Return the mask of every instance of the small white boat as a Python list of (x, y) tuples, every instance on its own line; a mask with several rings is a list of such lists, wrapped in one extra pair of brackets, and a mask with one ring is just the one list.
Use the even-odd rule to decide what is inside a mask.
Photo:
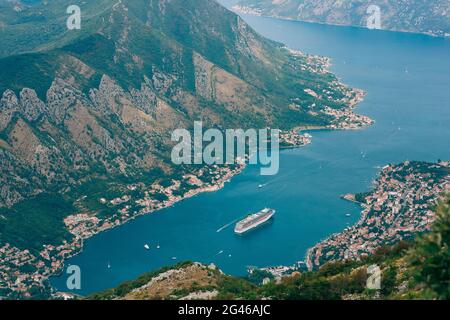
[(347, 212), (346, 217), (350, 217), (351, 215), (352, 214), (348, 213)]
[(160, 245), (157, 245), (157, 249), (160, 249), (161, 248)]
[(150, 246), (147, 244), (145, 244), (144, 247), (146, 250), (150, 250)]
[(177, 257), (172, 257), (172, 260), (177, 260)]

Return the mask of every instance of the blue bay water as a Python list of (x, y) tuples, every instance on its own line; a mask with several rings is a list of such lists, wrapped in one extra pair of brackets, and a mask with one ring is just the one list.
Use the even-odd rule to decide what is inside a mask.
[[(346, 27), (337, 27), (248, 16), (242, 16), (261, 34), (308, 53), (324, 55), (332, 58), (333, 70), (346, 84), (363, 89), (368, 93), (356, 111), (368, 115), (376, 120), (376, 124), (368, 129), (356, 131), (313, 131), (313, 144), (304, 148), (282, 151), (279, 174), (272, 177), (261, 177), (257, 167), (250, 167), (216, 193), (202, 194), (150, 215), (144, 216), (116, 229), (102, 233), (86, 241), (84, 252), (66, 262), (82, 267), (82, 289), (78, 294), (87, 294), (115, 286), (124, 281), (136, 278), (140, 274), (185, 260), (216, 264), (227, 273), (244, 276), (247, 266), (290, 265), (304, 258), (307, 249), (322, 239), (358, 221), (360, 208), (339, 198), (342, 193), (368, 191), (382, 166), (407, 160), (425, 160), (450, 159), (450, 40), (411, 34), (375, 31)], [(233, 224), (219, 232), (217, 230), (250, 213), (268, 206), (277, 209), (277, 215), (271, 223), (244, 236), (236, 236), (233, 232)], [(58, 290), (67, 291), (66, 284), (67, 275), (51, 278), (52, 285)], [(146, 242), (152, 247), (149, 251), (143, 249)], [(266, 188), (258, 189), (258, 184), (267, 184)]]

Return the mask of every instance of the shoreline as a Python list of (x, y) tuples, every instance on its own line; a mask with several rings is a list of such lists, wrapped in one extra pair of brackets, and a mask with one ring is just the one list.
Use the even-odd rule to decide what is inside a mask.
[(363, 203), (358, 201), (354, 198), (357, 196), (354, 194), (344, 194), (346, 195), (342, 195), (339, 197), (343, 200), (349, 201), (349, 202), (360, 205), (360, 207)]
[[(201, 194), (211, 193), (219, 191), (225, 187), (226, 183), (230, 182), (232, 178), (242, 173), (245, 169), (247, 165), (242, 165), (236, 171), (232, 171), (229, 175), (224, 176), (222, 179), (212, 186), (204, 188), (192, 189), (185, 194), (180, 199), (164, 203), (161, 207), (157, 208), (147, 211), (138, 213), (126, 219), (122, 220), (120, 224), (113, 225), (109, 228), (103, 229), (93, 233), (87, 237), (78, 237), (83, 242), (103, 232), (112, 230), (122, 226), (143, 216), (147, 216), (159, 211), (170, 208), (179, 203), (183, 201), (197, 196)], [(65, 257), (64, 260), (70, 259), (71, 258), (82, 253), (84, 244), (80, 245), (81, 250), (76, 252), (72, 255)], [(62, 265), (64, 268), (64, 263)]]
[[(361, 207), (360, 217), (356, 223), (339, 232), (334, 233), (317, 243), (307, 251), (304, 261), (309, 271), (319, 268), (328, 262), (338, 261), (357, 260), (370, 255), (379, 247), (387, 243), (404, 240), (429, 229), (434, 221), (434, 215), (430, 213), (433, 206), (437, 204), (441, 196), (450, 190), (450, 162), (443, 161), (436, 163), (431, 163), (419, 161), (413, 162), (407, 161), (400, 164), (385, 167), (379, 174), (374, 188), (364, 196), (365, 202), (359, 202), (351, 198), (352, 194), (342, 195), (341, 199), (357, 204)], [(435, 173), (431, 173), (437, 166), (448, 173), (441, 176)], [(427, 175), (423, 175), (420, 168), (425, 165), (429, 171)], [(375, 221), (375, 228), (382, 228), (377, 233), (370, 228)], [(403, 173), (408, 171), (409, 175), (402, 180)], [(427, 189), (423, 185), (427, 183)], [(400, 215), (404, 219), (398, 219)], [(402, 184), (406, 184), (407, 188)]]
[[(267, 15), (260, 12), (253, 12), (245, 10), (251, 8), (243, 6), (236, 5), (230, 8), (231, 11), (237, 14), (244, 14), (257, 17), (268, 18), (279, 20), (294, 22), (299, 22), (309, 24), (314, 24), (326, 26), (339, 27), (343, 27), (374, 31), (363, 26), (332, 23), (321, 22), (317, 21), (307, 20), (303, 20), (275, 15)], [(426, 36), (437, 39), (450, 39), (450, 34), (446, 33), (443, 35), (439, 35), (432, 33), (430, 33), (415, 31), (399, 30), (389, 29), (380, 29), (375, 31), (380, 31), (385, 32), (406, 34)]]
[[(121, 226), (142, 216), (152, 214), (160, 210), (169, 208), (180, 202), (204, 193), (216, 192), (224, 188), (226, 184), (234, 177), (242, 173), (246, 169), (246, 164), (238, 164), (236, 168), (223, 167), (216, 168), (216, 174), (221, 172), (226, 169), (230, 170), (211, 185), (204, 186), (190, 190), (184, 194), (171, 200), (165, 200), (152, 209), (134, 213), (129, 217), (127, 213), (121, 220), (112, 221), (113, 216), (110, 221), (103, 221), (91, 213), (86, 213), (80, 212), (68, 217), (64, 221), (67, 229), (74, 237), (70, 243), (66, 242), (58, 246), (44, 246), (45, 249), (35, 256), (31, 255), (29, 261), (38, 266), (45, 261), (51, 262), (51, 266), (45, 269), (41, 269), (31, 275), (35, 286), (38, 282), (42, 287), (48, 283), (51, 295), (55, 294), (55, 288), (52, 287), (49, 281), (50, 277), (57, 277), (62, 275), (68, 259), (83, 253), (84, 249), (85, 241), (105, 231), (111, 230)], [(321, 111), (335, 118), (326, 126), (304, 125), (296, 127), (292, 130), (304, 131), (321, 130), (338, 130), (361, 129), (372, 125), (374, 121), (366, 117), (354, 113), (354, 109), (364, 98), (365, 94), (362, 90), (350, 87), (337, 80), (336, 84), (343, 93), (343, 97), (340, 101), (346, 106), (338, 110), (334, 109), (326, 110)], [(331, 64), (329, 59), (323, 58), (320, 62), (324, 71), (330, 73)], [(305, 144), (280, 147), (280, 150), (295, 149), (308, 145), (311, 141)], [(92, 223), (95, 225), (90, 229), (76, 228), (82, 226), (83, 223)], [(73, 219), (72, 225), (65, 222), (68, 218)], [(27, 294), (26, 290), (20, 292)], [(99, 222), (105, 222), (101, 226)], [(131, 201), (129, 199), (124, 202)]]

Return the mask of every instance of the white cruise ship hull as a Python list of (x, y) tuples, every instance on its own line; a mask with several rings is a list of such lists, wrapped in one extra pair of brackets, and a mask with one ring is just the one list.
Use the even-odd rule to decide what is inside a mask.
[(276, 210), (271, 210), (271, 212), (267, 214), (262, 218), (258, 219), (253, 223), (247, 224), (249, 225), (242, 226), (242, 221), (237, 224), (234, 230), (236, 234), (243, 234), (253, 229), (254, 229), (270, 220), (275, 214)]

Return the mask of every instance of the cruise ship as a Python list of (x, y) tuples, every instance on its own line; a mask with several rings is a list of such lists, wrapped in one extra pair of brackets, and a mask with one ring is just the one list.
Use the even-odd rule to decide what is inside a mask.
[(255, 228), (271, 219), (274, 215), (276, 211), (273, 209), (266, 208), (261, 211), (255, 214), (250, 215), (244, 219), (238, 222), (235, 227), (235, 233), (240, 234), (242, 234)]

